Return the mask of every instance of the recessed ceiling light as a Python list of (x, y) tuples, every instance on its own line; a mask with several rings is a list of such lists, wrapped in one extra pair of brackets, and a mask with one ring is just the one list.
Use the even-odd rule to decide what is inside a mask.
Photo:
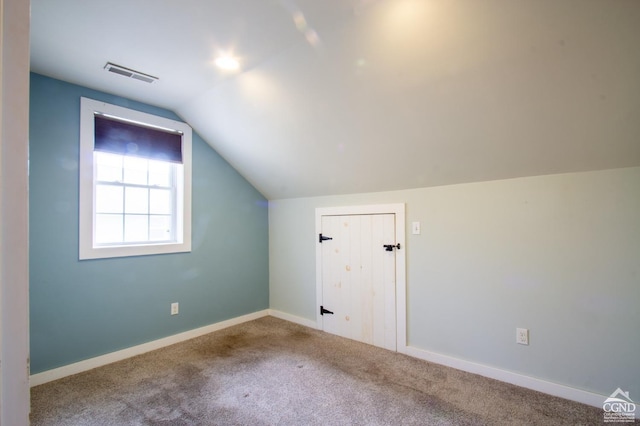
[(218, 57), (215, 61), (215, 63), (220, 69), (231, 71), (236, 70), (239, 68), (239, 64), (238, 60), (230, 56), (222, 56)]

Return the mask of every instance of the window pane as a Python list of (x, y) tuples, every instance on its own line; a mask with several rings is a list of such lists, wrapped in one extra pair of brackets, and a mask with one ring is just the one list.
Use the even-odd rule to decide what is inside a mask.
[(148, 196), (149, 190), (146, 188), (134, 188), (126, 187), (125, 190), (125, 213), (139, 213), (144, 214), (148, 213), (148, 206), (149, 200)]
[(150, 189), (150, 214), (171, 214), (173, 209), (172, 208), (172, 203), (171, 190), (161, 189)]
[(148, 216), (144, 215), (125, 215), (125, 221), (124, 242), (139, 242), (148, 241)]
[(174, 165), (170, 163), (158, 161), (149, 160), (149, 186), (159, 186), (168, 187), (172, 185), (171, 180), (172, 175), (171, 173)]
[(122, 242), (123, 234), (123, 216), (118, 214), (97, 214), (95, 222), (95, 244), (115, 243)]
[(94, 159), (96, 166), (96, 177), (98, 181), (115, 182), (122, 182), (122, 156), (100, 152), (95, 152)]
[(96, 187), (96, 191), (95, 195), (96, 199), (96, 213), (123, 213), (123, 189), (121, 186), (107, 185), (102, 185), (98, 184)]
[(148, 161), (147, 159), (128, 156), (125, 156), (123, 161), (124, 165), (124, 182), (127, 183), (134, 184), (147, 185), (147, 177)]
[(152, 241), (167, 241), (172, 239), (171, 224), (171, 216), (167, 215), (161, 216), (157, 216), (155, 215), (150, 217), (150, 226), (149, 239)]

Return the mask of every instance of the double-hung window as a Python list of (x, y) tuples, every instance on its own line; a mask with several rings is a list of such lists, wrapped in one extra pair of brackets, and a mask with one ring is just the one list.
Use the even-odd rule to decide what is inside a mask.
[(184, 123), (81, 97), (80, 174), (80, 240), (79, 249), (80, 259), (88, 259), (182, 252), (191, 251), (191, 128)]

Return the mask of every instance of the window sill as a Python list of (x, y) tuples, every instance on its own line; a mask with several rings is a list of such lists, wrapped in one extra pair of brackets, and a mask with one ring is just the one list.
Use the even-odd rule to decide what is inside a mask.
[(94, 247), (80, 247), (79, 259), (82, 260), (108, 258), (153, 255), (191, 252), (191, 243), (163, 243), (161, 244), (150, 244), (140, 245), (120, 246)]

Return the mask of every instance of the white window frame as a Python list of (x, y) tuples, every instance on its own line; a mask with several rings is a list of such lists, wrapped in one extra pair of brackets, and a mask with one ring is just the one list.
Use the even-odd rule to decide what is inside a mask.
[[(191, 252), (191, 215), (192, 129), (185, 123), (102, 102), (82, 97), (81, 101), (80, 128), (80, 159), (79, 163), (80, 179), (79, 206), (79, 260), (133, 256)], [(133, 245), (94, 246), (94, 209), (95, 205), (94, 186), (94, 155), (95, 113), (108, 115), (135, 123), (182, 132), (182, 173), (177, 173), (177, 214), (176, 242), (148, 243)]]

